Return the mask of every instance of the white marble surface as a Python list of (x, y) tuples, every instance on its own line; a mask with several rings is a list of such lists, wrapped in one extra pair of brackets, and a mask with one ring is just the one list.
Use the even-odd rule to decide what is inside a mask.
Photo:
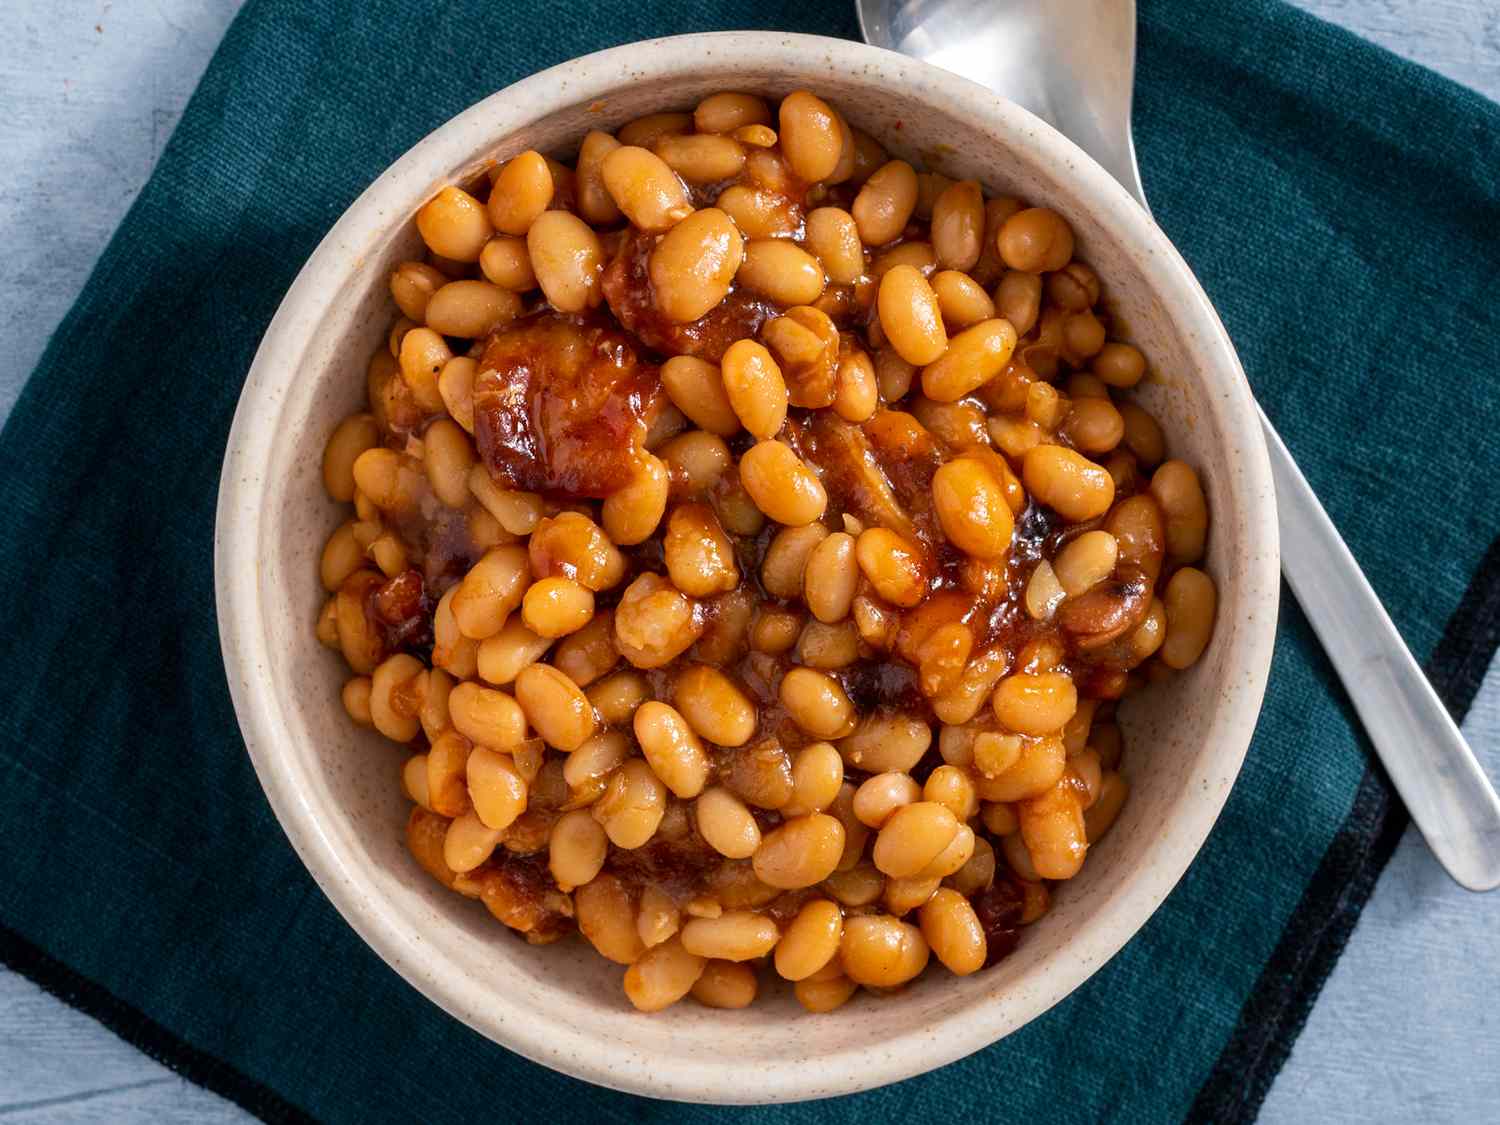
[[(0, 246), (0, 421), (150, 171), (240, 0), (9, 0), (0, 62)], [(1494, 1004), (1500, 973), (1500, 895), (1470, 896), (1445, 879), (1418, 837), (1407, 833), (1263, 1109), (1268, 1122), (1486, 1121), (1500, 1119), (1500, 1019)], [(247, 1118), (238, 1108), (180, 1078), (17, 975), (0, 970), (0, 1120), (7, 1122), (238, 1122)], [(1294, 0), (1301, 6), (1500, 100), (1500, 0)], [(1493, 667), (1465, 728), (1494, 776), (1500, 773), (1500, 671)]]

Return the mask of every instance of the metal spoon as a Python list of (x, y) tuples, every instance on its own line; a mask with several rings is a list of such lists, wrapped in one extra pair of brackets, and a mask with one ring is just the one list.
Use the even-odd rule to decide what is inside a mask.
[[(1290, 454), (1262, 412), (1275, 485), (1284, 574), (1334, 666), (1399, 794), (1437, 859), (1459, 884), (1476, 892), (1500, 887), (1500, 799)], [(1136, 15), (1134, 0), (855, 0), (864, 39), (873, 45), (902, 52), (962, 75), (1025, 107), (1075, 141), (1146, 206), (1134, 152), (1130, 121), (1134, 68)]]

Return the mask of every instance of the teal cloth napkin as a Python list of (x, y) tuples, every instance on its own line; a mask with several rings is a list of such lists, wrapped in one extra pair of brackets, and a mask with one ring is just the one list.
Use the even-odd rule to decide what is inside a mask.
[[(0, 712), (0, 956), (178, 1070), (268, 1119), (475, 1121), (537, 1112), (616, 1122), (714, 1120), (719, 1112), (610, 1093), (535, 1066), (483, 1040), (430, 1005), (369, 952), (314, 888), (270, 814), (242, 749), (220, 664), (210, 572), (217, 472), (236, 398), (260, 336), (301, 263), (347, 204), (395, 157), (454, 112), (528, 73), (587, 51), (652, 35), (755, 26), (855, 37), (849, 3), (609, 0), (572, 7), (485, 0), (251, 0), (226, 37), (160, 163), (38, 367), (0, 440), (0, 677), (8, 697)], [(1272, 0), (1152, 0), (1142, 7), (1136, 139), (1154, 212), (1197, 271), (1235, 338), (1252, 382), (1403, 631), (1457, 712), (1465, 710), (1495, 646), (1500, 489), (1496, 489), (1500, 328), (1494, 297), (1500, 274), (1500, 108)], [(1299, 611), (1286, 597), (1266, 709), (1243, 772), (1216, 831), (1182, 883), (1133, 942), (1070, 999), (1010, 1038), (935, 1074), (839, 1101), (747, 1111), (749, 1121), (857, 1122), (920, 1114), (957, 1120), (1241, 1120), (1253, 1117), (1404, 822)]]

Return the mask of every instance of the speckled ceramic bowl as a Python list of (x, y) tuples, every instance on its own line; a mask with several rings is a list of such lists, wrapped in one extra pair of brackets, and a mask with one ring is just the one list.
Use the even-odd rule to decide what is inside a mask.
[[(342, 915), (397, 972), (455, 1017), (525, 1057), (593, 1082), (654, 1096), (708, 1102), (773, 1102), (854, 1092), (936, 1068), (994, 1042), (1058, 1003), (1118, 950), (1161, 903), (1204, 842), (1238, 772), (1257, 718), (1271, 655), (1278, 590), (1277, 536), (1268, 463), (1249, 390), (1226, 333), (1188, 268), (1152, 220), (1081, 150), (1026, 112), (955, 76), (901, 56), (845, 41), (769, 33), (731, 33), (642, 42), (568, 62), (497, 93), (445, 124), (395, 163), (348, 209), (303, 268), (266, 334), (240, 400), (223, 470), (215, 543), (218, 613), (227, 673), (242, 730), (261, 782), (292, 844)], [(411, 215), (438, 188), (525, 148), (566, 153), (589, 128), (611, 129), (648, 111), (693, 106), (705, 94), (730, 88), (778, 96), (801, 86), (816, 90), (895, 152), (1061, 211), (1075, 227), (1080, 255), (1099, 271), (1113, 304), (1160, 374), (1141, 394), (1165, 426), (1170, 449), (1202, 471), (1213, 519), (1207, 563), (1221, 594), (1216, 637), (1199, 665), (1125, 707), (1131, 798), (1114, 830), (1008, 960), (963, 980), (936, 969), (895, 998), (860, 998), (834, 1013), (810, 1018), (777, 989), (746, 1011), (714, 1011), (689, 1002), (650, 1017), (631, 1010), (620, 988), (621, 970), (578, 941), (534, 948), (514, 939), (480, 907), (439, 888), (407, 855), (401, 838), (408, 805), (398, 790), (399, 755), (375, 734), (354, 729), (338, 702), (345, 667), (314, 639), (320, 546), (343, 515), (322, 493), (320, 451), (334, 423), (363, 404), (365, 363), (395, 314), (385, 286), (389, 268), (419, 248)]]

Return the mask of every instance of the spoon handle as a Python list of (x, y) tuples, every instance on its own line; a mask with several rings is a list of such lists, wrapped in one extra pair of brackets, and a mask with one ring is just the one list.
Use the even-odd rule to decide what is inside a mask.
[(1470, 890), (1483, 891), (1500, 887), (1500, 800), (1465, 740), (1408, 649), (1362, 571), (1272, 425), (1262, 412), (1278, 507), (1282, 567), (1287, 580), (1328, 655), (1394, 785), (1437, 859), (1457, 883)]

